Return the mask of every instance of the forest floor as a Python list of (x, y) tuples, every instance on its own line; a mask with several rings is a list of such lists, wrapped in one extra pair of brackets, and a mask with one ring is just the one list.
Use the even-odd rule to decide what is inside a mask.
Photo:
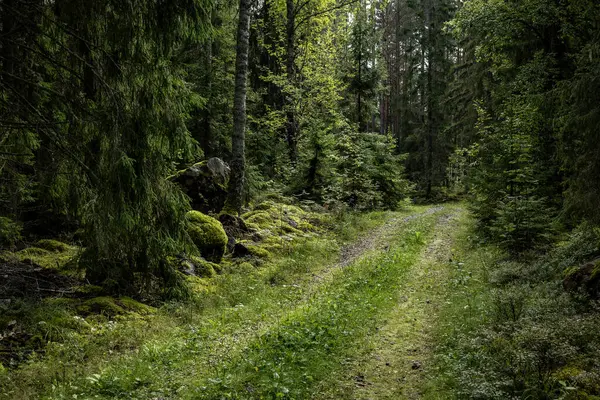
[[(43, 356), (34, 358), (14, 371), (0, 371), (0, 398), (53, 398), (210, 399), (232, 398), (349, 399), (414, 399), (423, 397), (435, 371), (432, 365), (437, 318), (447, 301), (454, 265), (453, 254), (458, 238), (467, 235), (471, 227), (471, 220), (462, 205), (449, 204), (442, 206), (420, 206), (401, 212), (371, 213), (350, 221), (334, 236), (316, 238), (249, 275), (221, 275), (199, 305), (169, 304), (156, 312), (92, 325), (88, 333), (65, 333), (61, 341), (47, 348)], [(429, 390), (426, 398), (446, 398)], [(88, 323), (85, 319), (74, 317), (78, 323)], [(339, 245), (345, 234), (346, 245)]]

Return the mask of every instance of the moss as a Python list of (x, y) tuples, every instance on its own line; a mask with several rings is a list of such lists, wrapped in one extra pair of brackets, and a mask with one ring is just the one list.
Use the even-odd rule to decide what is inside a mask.
[(263, 248), (255, 245), (246, 245), (247, 249), (249, 250), (250, 254), (256, 257), (263, 258), (269, 258), (271, 257), (271, 253)]
[(252, 264), (248, 262), (242, 262), (238, 264), (236, 264), (233, 268), (233, 272), (239, 274), (247, 275), (252, 273), (256, 270), (253, 264)]
[[(69, 246), (63, 243), (57, 242), (52, 244), (55, 250), (51, 251), (45, 248), (37, 247), (30, 247), (14, 253), (6, 252), (2, 254), (2, 258), (7, 261), (27, 263), (35, 264), (48, 269), (54, 269), (74, 275), (78, 273), (75, 263), (71, 263), (77, 254), (78, 248), (74, 246)], [(48, 245), (48, 243), (41, 243)], [(66, 249), (64, 250), (57, 250), (59, 249)], [(60, 245), (55, 244), (60, 243)], [(71, 266), (74, 268), (69, 268)]]
[(118, 301), (123, 307), (129, 311), (137, 313), (141, 315), (145, 315), (152, 314), (156, 312), (155, 308), (139, 302), (128, 297), (120, 297)]
[(258, 224), (254, 223), (246, 222), (246, 224), (247, 228), (254, 231), (258, 231), (260, 230), (260, 226)]
[(222, 261), (221, 264), (212, 263), (212, 266), (216, 274), (222, 274), (224, 269), (228, 263)]
[(109, 317), (113, 317), (119, 315), (128, 314), (132, 313), (142, 315), (148, 315), (156, 312), (155, 308), (137, 301), (129, 297), (121, 297), (117, 299), (106, 296), (100, 296), (85, 301), (76, 307), (77, 312), (85, 315), (96, 314)]
[(104, 292), (104, 289), (100, 286), (95, 285), (91, 285), (87, 284), (89, 285), (84, 285), (76, 287), (75, 289), (76, 293), (83, 295), (95, 295), (95, 297), (99, 296), (100, 295)]
[(198, 248), (205, 259), (218, 263), (224, 255), (228, 238), (220, 222), (214, 218), (197, 211), (191, 211), (187, 213), (188, 227), (188, 233), (193, 242)]
[(314, 225), (307, 221), (303, 220), (302, 219), (299, 223), (298, 221), (298, 229), (302, 231), (308, 231), (312, 232), (317, 231), (317, 229)]
[(567, 381), (578, 376), (584, 372), (583, 370), (578, 367), (570, 365), (568, 365), (564, 367), (553, 373), (552, 377), (558, 381), (562, 380), (563, 381)]
[(86, 301), (77, 307), (77, 312), (84, 314), (90, 314), (94, 313), (109, 316), (113, 316), (125, 313), (125, 309), (118, 304), (114, 298), (110, 297), (97, 297)]
[(207, 261), (199, 257), (191, 256), (190, 261), (194, 264), (195, 270), (195, 274), (200, 277), (211, 278), (216, 275), (215, 266), (217, 266), (217, 270), (219, 268), (217, 264)]
[(55, 252), (66, 252), (72, 250), (74, 247), (64, 243), (56, 240), (48, 239), (44, 239), (36, 242), (36, 247), (50, 251)]
[(266, 210), (275, 209), (277, 208), (277, 204), (276, 204), (272, 201), (267, 201), (263, 202), (254, 207), (255, 210)]
[(276, 243), (274, 244), (266, 244), (262, 245), (263, 248), (271, 253), (283, 251), (284, 247), (281, 243)]
[(580, 271), (580, 267), (578, 266), (572, 266), (570, 267), (565, 269), (563, 273), (563, 275), (566, 279), (567, 278), (571, 277), (576, 274)]
[(40, 248), (36, 247), (30, 247), (25, 249), (24, 249), (17, 252), (15, 254), (20, 257), (43, 257), (48, 256), (51, 252), (45, 249)]
[(245, 213), (241, 214), (241, 218), (245, 220), (246, 223), (248, 219), (254, 215), (262, 211), (254, 210), (253, 210)]
[(45, 305), (46, 304), (68, 309), (75, 308), (79, 300), (65, 297), (50, 297), (44, 300)]
[(592, 280), (594, 280), (600, 276), (600, 260), (596, 261), (592, 270), (591, 277)]
[(268, 213), (264, 211), (260, 211), (255, 213), (248, 217), (247, 216), (246, 222), (248, 223), (257, 225), (261, 229), (262, 229), (274, 226), (274, 218)]
[(290, 234), (300, 235), (303, 232), (299, 230), (286, 223), (282, 223), (280, 228), (282, 232)]
[(285, 205), (281, 208), (285, 214), (303, 216), (307, 213), (299, 207), (291, 205)]

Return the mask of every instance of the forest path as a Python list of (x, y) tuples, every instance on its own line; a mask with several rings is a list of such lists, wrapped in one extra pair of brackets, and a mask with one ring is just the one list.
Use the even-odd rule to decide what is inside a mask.
[(440, 215), (432, 236), (421, 253), (418, 260), (407, 272), (399, 290), (401, 294), (396, 305), (386, 317), (384, 323), (376, 329), (376, 334), (370, 339), (369, 346), (348, 364), (345, 379), (340, 379), (333, 385), (328, 381), (325, 390), (315, 398), (349, 399), (421, 399), (427, 376), (434, 373), (429, 367), (433, 354), (432, 335), (440, 309), (447, 297), (454, 241), (464, 225), (466, 211), (461, 208), (454, 208), (453, 213)]

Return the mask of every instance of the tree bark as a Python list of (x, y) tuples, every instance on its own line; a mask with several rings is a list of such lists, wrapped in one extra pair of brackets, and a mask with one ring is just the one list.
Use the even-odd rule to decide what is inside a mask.
[(246, 118), (246, 101), (247, 85), (250, 24), (250, 0), (240, 0), (239, 9), (239, 18), (237, 34), (235, 81), (233, 116), (232, 150), (231, 167), (231, 173), (227, 205), (228, 210), (240, 213), (243, 204), (245, 185), (245, 140)]
[[(294, 0), (286, 0), (286, 12), (287, 16), (286, 27), (286, 69), (287, 79), (290, 85), (294, 85), (295, 61), (295, 38), (296, 22), (295, 18), (296, 14)], [(287, 121), (286, 126), (286, 134), (289, 150), (290, 162), (294, 167), (297, 161), (297, 126), (296, 117), (293, 108), (294, 107), (293, 100), (290, 95), (286, 95), (286, 101), (287, 105), (286, 116)]]

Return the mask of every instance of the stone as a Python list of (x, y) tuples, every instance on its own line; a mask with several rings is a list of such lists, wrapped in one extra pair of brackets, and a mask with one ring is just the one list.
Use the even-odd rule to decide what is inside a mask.
[(218, 213), (223, 209), (227, 196), (227, 185), (229, 181), (230, 171), (229, 165), (219, 158), (213, 157), (211, 159), (197, 163), (168, 178), (173, 182), (178, 184), (191, 200), (192, 209), (206, 213)]
[(188, 225), (187, 230), (190, 237), (204, 258), (209, 261), (219, 263), (224, 255), (228, 241), (228, 238), (220, 222), (214, 218), (197, 211), (191, 211), (186, 214)]

